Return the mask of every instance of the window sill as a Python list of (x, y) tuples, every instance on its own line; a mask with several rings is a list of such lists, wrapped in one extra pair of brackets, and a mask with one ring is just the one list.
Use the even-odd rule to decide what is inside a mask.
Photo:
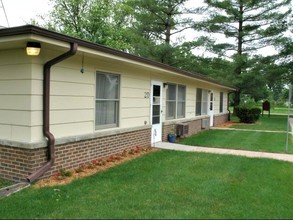
[(191, 118), (186, 118), (182, 119), (184, 118), (178, 119), (168, 120), (162, 123), (165, 125), (169, 125), (178, 123), (182, 123), (191, 121), (205, 119), (205, 118), (209, 118), (211, 116), (207, 115), (201, 115), (203, 116), (198, 116)]

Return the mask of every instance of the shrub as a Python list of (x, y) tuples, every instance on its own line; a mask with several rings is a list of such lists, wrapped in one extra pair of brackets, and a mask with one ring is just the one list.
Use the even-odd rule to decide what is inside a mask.
[(71, 171), (63, 169), (59, 169), (61, 170), (57, 173), (61, 172), (60, 173), (60, 175), (63, 177), (71, 177), (73, 173)]
[(106, 163), (107, 162), (103, 159), (99, 159), (97, 162), (97, 165), (100, 166), (104, 166)]
[(259, 118), (261, 113), (261, 109), (256, 107), (252, 107), (252, 108), (241, 106), (237, 106), (236, 108), (235, 106), (236, 115), (240, 120), (240, 122), (247, 123), (252, 123), (256, 122)]

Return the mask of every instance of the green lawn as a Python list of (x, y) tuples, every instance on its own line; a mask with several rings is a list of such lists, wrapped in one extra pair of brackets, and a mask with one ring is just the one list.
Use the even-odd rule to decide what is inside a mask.
[[(196, 146), (201, 146), (222, 148), (247, 150), (254, 151), (261, 151), (268, 152), (285, 153), (286, 140), (287, 118), (286, 116), (277, 116), (276, 115), (269, 117), (260, 117), (259, 121), (254, 124), (247, 124), (235, 125), (231, 128), (244, 129), (257, 130), (261, 130), (284, 131), (284, 133), (273, 133), (261, 132), (249, 131), (227, 130), (211, 130), (199, 133), (188, 138), (186, 138), (180, 141), (181, 144)], [(288, 153), (293, 154), (293, 136), (290, 134), (289, 138)], [(238, 121), (237, 117), (232, 116), (232, 121)]]
[(0, 218), (104, 218), (233, 218), (293, 218), (293, 189), (292, 185), (293, 179), (293, 167), (291, 163), (274, 160), (249, 158), (233, 156), (171, 151), (158, 151), (89, 177), (75, 181), (69, 185), (39, 189), (29, 188), (0, 201)]
[[(221, 148), (236, 149), (255, 151), (259, 151), (281, 153), (285, 153), (286, 139), (286, 133), (272, 133), (260, 132), (248, 131), (214, 130), (211, 130), (199, 133), (188, 138), (183, 139), (180, 143), (183, 144), (195, 146), (200, 146)], [(292, 136), (290, 135), (289, 143), (288, 148), (288, 153), (293, 154), (293, 147)]]
[[(288, 108), (282, 107), (272, 107), (270, 112), (274, 114), (288, 114)], [(267, 111), (266, 111), (263, 113), (267, 115)], [(289, 113), (292, 114), (292, 112)], [(292, 111), (292, 106), (291, 109)]]
[[(285, 115), (283, 114), (287, 115), (288, 113), (288, 108), (286, 107), (271, 107), (270, 112), (272, 114), (280, 114)], [(235, 107), (229, 107), (230, 112), (232, 113), (233, 112), (233, 108)], [(268, 115), (268, 111), (264, 111), (264, 115), (266, 116)], [(292, 112), (293, 108), (291, 107), (290, 115), (292, 115)], [(261, 109), (262, 109), (262, 106), (257, 106)]]
[[(260, 119), (254, 124), (248, 124), (234, 125), (233, 128), (248, 129), (259, 130), (263, 130), (282, 131), (286, 131), (287, 129), (287, 118), (286, 116), (272, 115), (269, 118), (266, 114), (266, 116), (260, 117)], [(239, 121), (239, 120), (236, 116), (232, 116), (232, 121)]]
[(0, 180), (0, 189), (14, 184), (13, 182), (7, 180), (1, 179)]

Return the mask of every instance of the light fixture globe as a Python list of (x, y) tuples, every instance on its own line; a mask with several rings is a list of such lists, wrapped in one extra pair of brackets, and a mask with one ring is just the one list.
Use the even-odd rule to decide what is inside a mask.
[(28, 42), (27, 44), (26, 51), (27, 55), (32, 56), (38, 56), (40, 52), (41, 48), (41, 44), (37, 42)]

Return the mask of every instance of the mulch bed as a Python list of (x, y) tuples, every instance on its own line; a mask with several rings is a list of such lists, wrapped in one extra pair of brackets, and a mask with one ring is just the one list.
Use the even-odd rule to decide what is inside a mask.
[(216, 126), (216, 127), (225, 128), (229, 128), (235, 125), (247, 125), (245, 126), (249, 125), (252, 125), (259, 124), (259, 122), (255, 123), (250, 123), (250, 124), (238, 122), (236, 121), (228, 121), (224, 123)]
[(138, 147), (129, 150), (125, 150), (121, 153), (109, 156), (110, 157), (94, 160), (89, 163), (84, 164), (77, 168), (70, 170), (60, 170), (54, 175), (48, 178), (42, 179), (35, 183), (34, 186), (36, 188), (48, 187), (68, 184), (72, 182), (73, 180), (89, 176), (101, 171), (106, 170), (110, 168), (118, 165), (127, 161), (134, 159), (150, 152), (154, 151), (156, 150), (150, 147), (145, 148)]

